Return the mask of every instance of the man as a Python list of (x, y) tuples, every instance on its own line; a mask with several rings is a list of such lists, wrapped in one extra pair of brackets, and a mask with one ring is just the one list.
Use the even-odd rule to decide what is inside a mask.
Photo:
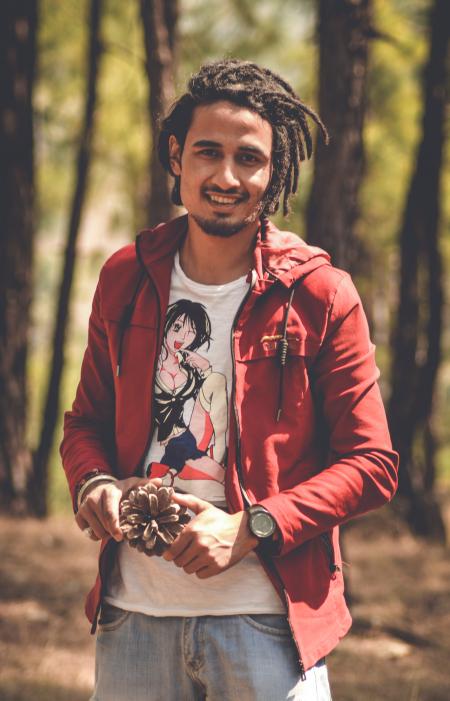
[[(94, 700), (161, 699), (320, 700), (331, 698), (324, 659), (351, 626), (344, 598), (338, 538), (338, 525), (389, 500), (395, 492), (397, 455), (392, 451), (377, 382), (378, 373), (360, 300), (348, 275), (332, 267), (327, 254), (276, 228), (266, 217), (276, 211), (282, 195), (284, 214), (297, 187), (300, 162), (311, 155), (312, 142), (307, 120), (312, 117), (326, 137), (324, 125), (280, 77), (251, 63), (228, 59), (202, 67), (162, 124), (159, 152), (162, 163), (175, 179), (173, 202), (185, 205), (187, 215), (140, 234), (135, 244), (114, 254), (103, 268), (94, 299), (81, 379), (72, 411), (66, 414), (62, 455), (74, 501), (78, 526), (94, 539), (102, 539), (99, 576), (86, 604), (94, 629), (100, 611)], [(175, 500), (195, 515), (162, 557), (146, 557), (124, 543), (117, 516), (121, 496), (148, 479), (176, 487)]]

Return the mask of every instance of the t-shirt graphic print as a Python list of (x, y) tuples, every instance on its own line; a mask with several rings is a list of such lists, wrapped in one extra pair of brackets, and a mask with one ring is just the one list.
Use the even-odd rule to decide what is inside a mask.
[(232, 377), (231, 354), (231, 337), (232, 323), (249, 285), (245, 276), (225, 285), (203, 285), (187, 279), (176, 256), (172, 275), (170, 297), (165, 322), (162, 346), (156, 370), (154, 392), (155, 431), (146, 463), (146, 476), (162, 478), (163, 484), (174, 486), (177, 490), (194, 494), (219, 506), (225, 506), (224, 486), (228, 433), (229, 406)]

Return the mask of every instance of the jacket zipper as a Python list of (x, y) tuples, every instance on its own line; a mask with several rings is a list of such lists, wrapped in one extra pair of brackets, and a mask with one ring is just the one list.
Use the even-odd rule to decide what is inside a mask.
[[(161, 322), (161, 302), (158, 291), (153, 279), (144, 265), (140, 255), (138, 240), (136, 243), (136, 252), (138, 260), (146, 275), (154, 289), (158, 303), (157, 307), (158, 309), (157, 329), (158, 349), (159, 351), (159, 341)], [(154, 422), (153, 399), (153, 393), (152, 396), (152, 401), (151, 412), (152, 418), (150, 430), (144, 450), (144, 451), (133, 473), (137, 475), (141, 470), (150, 445), (154, 430), (155, 422)], [(153, 391), (155, 383), (157, 363), (158, 363), (158, 358), (157, 356), (153, 367), (152, 382), (151, 386)]]
[(236, 402), (235, 392), (236, 384), (235, 355), (234, 346), (235, 340), (234, 336), (238, 320), (245, 305), (252, 291), (252, 284), (243, 299), (236, 313), (232, 324), (231, 333), (232, 376), (232, 386), (233, 408), (236, 430), (236, 465), (239, 485), (240, 487), (244, 502), (248, 507), (252, 505), (252, 503), (244, 487), (242, 470), (241, 457), (240, 425)]
[(334, 574), (338, 571), (340, 571), (340, 567), (336, 564), (335, 559), (334, 547), (330, 536), (328, 532), (325, 532), (320, 535), (320, 537), (325, 547), (328, 559), (329, 565), (329, 569), (332, 574)]
[[(242, 469), (241, 456), (240, 425), (236, 402), (235, 390), (236, 384), (236, 379), (234, 343), (235, 341), (234, 335), (239, 318), (244, 307), (252, 291), (252, 285), (241, 302), (233, 321), (231, 333), (232, 371), (232, 386), (233, 408), (236, 427), (236, 466), (239, 484), (244, 502), (248, 507), (252, 505), (251, 501), (244, 486)], [(301, 652), (293, 631), (289, 616), (289, 603), (287, 593), (281, 578), (273, 566), (273, 574), (278, 580), (285, 602), (287, 613), (287, 619), (293, 640), (297, 650), (300, 670), (300, 676), (302, 681), (306, 681), (306, 674)]]

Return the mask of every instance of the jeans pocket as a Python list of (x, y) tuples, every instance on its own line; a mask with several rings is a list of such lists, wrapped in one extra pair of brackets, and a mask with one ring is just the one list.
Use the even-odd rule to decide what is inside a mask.
[(118, 629), (122, 624), (130, 615), (130, 611), (127, 611), (114, 606), (104, 601), (101, 606), (101, 611), (98, 623), (99, 631), (102, 632), (112, 631)]
[(277, 614), (244, 614), (242, 617), (248, 624), (260, 631), (273, 635), (287, 637), (292, 635), (288, 620), (286, 616)]

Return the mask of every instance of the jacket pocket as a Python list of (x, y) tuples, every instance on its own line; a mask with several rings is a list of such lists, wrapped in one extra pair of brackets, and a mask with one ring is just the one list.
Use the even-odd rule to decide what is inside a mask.
[(328, 532), (324, 532), (319, 536), (324, 547), (326, 554), (329, 569), (330, 573), (334, 575), (336, 572), (340, 571), (340, 567), (335, 560), (335, 555), (334, 548), (331, 536)]
[(307, 354), (308, 349), (303, 339), (292, 339), (287, 336), (288, 346), (285, 364), (281, 363), (280, 350), (277, 339), (264, 340), (257, 345), (249, 347), (246, 352), (236, 356), (237, 364), (237, 378), (243, 380), (245, 384), (245, 396), (243, 405), (250, 404), (253, 409), (257, 407), (264, 411), (268, 411), (275, 417), (280, 404), (284, 418), (288, 417), (292, 420), (297, 420), (299, 410), (310, 387), (310, 379), (309, 368), (312, 361), (312, 355)]
[[(279, 357), (279, 343), (283, 336), (281, 329), (275, 328), (271, 329), (265, 329), (264, 332), (256, 333), (252, 333), (249, 338), (243, 333), (238, 336), (238, 341), (236, 349), (236, 359), (242, 361), (250, 361)], [(287, 358), (292, 357), (308, 357), (312, 359), (316, 356), (320, 346), (319, 342), (305, 333), (293, 329), (287, 331), (286, 337), (287, 343)]]

